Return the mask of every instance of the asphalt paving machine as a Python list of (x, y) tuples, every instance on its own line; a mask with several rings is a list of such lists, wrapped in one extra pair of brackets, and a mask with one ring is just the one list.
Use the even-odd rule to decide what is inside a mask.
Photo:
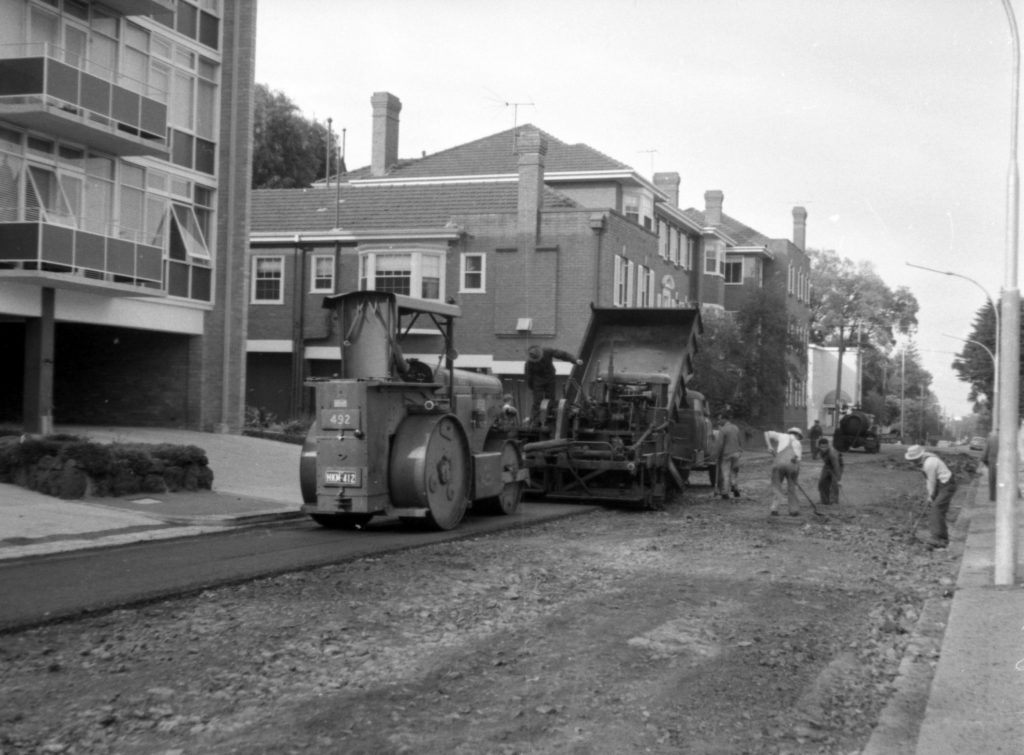
[(530, 473), (530, 492), (554, 499), (589, 501), (656, 507), (663, 503), (671, 485), (682, 490), (690, 470), (706, 462), (700, 449), (707, 446), (710, 424), (702, 409), (685, 388), (693, 373), (692, 359), (702, 327), (698, 308), (592, 308), (590, 322), (579, 354), (583, 364), (574, 367), (552, 420), (543, 426), (520, 429), (526, 463)]

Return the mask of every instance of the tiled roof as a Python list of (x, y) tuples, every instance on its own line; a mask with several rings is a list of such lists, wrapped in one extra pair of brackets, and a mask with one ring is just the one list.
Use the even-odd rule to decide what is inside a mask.
[[(737, 247), (758, 246), (767, 247), (770, 239), (762, 234), (728, 215), (722, 212), (722, 220), (719, 227), (731, 237)], [(704, 212), (693, 208), (684, 209), (683, 214), (703, 227), (707, 225)]]
[[(357, 231), (383, 229), (424, 228), (442, 228), (455, 215), (516, 212), (518, 199), (518, 185), (514, 182), (498, 183), (451, 184), (406, 186), (355, 186), (343, 184), (338, 187), (307, 189), (265, 189), (252, 191), (251, 233), (278, 233), (327, 231), (339, 226), (343, 229)], [(579, 207), (574, 201), (556, 191), (544, 189), (543, 209), (572, 208)], [(335, 214), (336, 199), (341, 199)]]
[[(507, 174), (515, 174), (518, 169), (518, 158), (514, 148), (517, 129), (511, 129), (417, 159), (400, 159), (385, 177), (394, 180), (417, 178)], [(545, 173), (580, 171), (633, 170), (630, 166), (613, 159), (585, 144), (568, 144), (538, 129), (547, 142)], [(374, 178), (367, 166), (344, 174), (343, 179), (348, 181)], [(519, 130), (536, 127), (525, 123)]]

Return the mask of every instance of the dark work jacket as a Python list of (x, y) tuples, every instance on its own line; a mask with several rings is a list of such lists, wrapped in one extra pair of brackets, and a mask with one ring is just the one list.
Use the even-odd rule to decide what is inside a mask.
[(556, 372), (553, 362), (555, 358), (569, 362), (575, 362), (576, 358), (570, 353), (557, 349), (543, 348), (541, 359), (535, 362), (527, 360), (525, 365), (524, 374), (528, 388), (532, 390), (538, 387), (544, 386), (554, 383), (556, 376)]
[(831, 447), (826, 450), (820, 450), (823, 462), (823, 473), (830, 473), (837, 480), (841, 480), (844, 467), (844, 462), (841, 454)]

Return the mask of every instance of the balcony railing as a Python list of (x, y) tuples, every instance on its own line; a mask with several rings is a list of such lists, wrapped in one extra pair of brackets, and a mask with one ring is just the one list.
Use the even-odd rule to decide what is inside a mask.
[(159, 14), (173, 12), (176, 4), (176, 0), (104, 0), (104, 4), (126, 16)]
[(100, 234), (58, 224), (42, 222), (0, 222), (0, 281), (6, 271), (56, 273), (76, 277), (81, 283), (90, 280), (100, 283), (112, 283), (152, 289), (163, 289), (163, 257), (161, 248), (133, 240)]
[(113, 81), (131, 82), (135, 89), (145, 89), (145, 85), (94, 66), (87, 66), (85, 59), (48, 45), (0, 46), (0, 119), (92, 146), (117, 155), (148, 155), (166, 158), (168, 154), (167, 137), (167, 106), (158, 99), (140, 94)]

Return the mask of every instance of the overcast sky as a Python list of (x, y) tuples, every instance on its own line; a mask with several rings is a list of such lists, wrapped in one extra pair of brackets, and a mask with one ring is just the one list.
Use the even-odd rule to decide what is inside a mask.
[[(1011, 48), (1009, 26), (1000, 0), (470, 0), (259, 0), (256, 79), (293, 99), (305, 115), (346, 129), (346, 161), (350, 169), (370, 164), (371, 93), (388, 90), (402, 100), (399, 155), (408, 158), (440, 151), (529, 121), (567, 143), (585, 143), (649, 176), (658, 170), (681, 173), (680, 205), (703, 208), (705, 190), (722, 189), (726, 213), (772, 238), (792, 238), (792, 208), (799, 204), (808, 210), (807, 246), (874, 263), (890, 286), (909, 285), (920, 303), (918, 343), (925, 366), (935, 377), (933, 389), (949, 415), (969, 414), (968, 385), (958, 382), (950, 364), (964, 339), (986, 295), (970, 282), (906, 267), (908, 261), (972, 277), (994, 298), (1005, 285), (1007, 177), (1010, 164)], [(1019, 23), (1024, 23), (1024, 0), (1013, 0)]]

